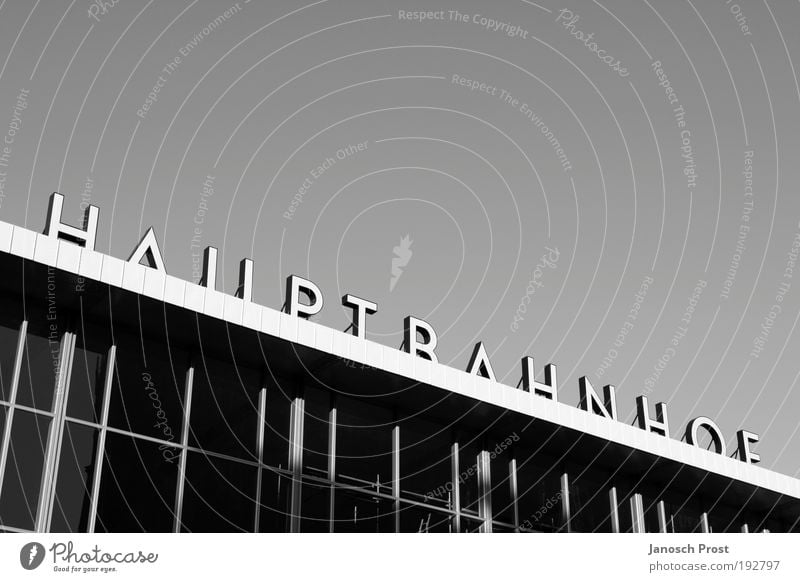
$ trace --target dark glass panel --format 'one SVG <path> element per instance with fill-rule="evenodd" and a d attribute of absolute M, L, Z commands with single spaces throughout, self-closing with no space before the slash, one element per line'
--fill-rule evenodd
<path fill-rule="evenodd" d="M 491 493 L 492 515 L 493 520 L 514 524 L 514 504 L 511 492 L 511 464 L 512 458 L 511 447 L 515 441 L 511 435 L 502 439 L 496 439 L 489 443 L 490 448 L 488 450 L 490 458 Z"/>
<path fill-rule="evenodd" d="M 89 348 L 85 345 L 83 337 L 78 337 L 73 359 L 67 407 L 67 415 L 71 417 L 98 423 L 100 422 L 101 411 L 103 398 L 106 352 Z"/>
<path fill-rule="evenodd" d="M 13 375 L 13 369 L 15 361 L 17 349 L 19 333 L 18 328 L 10 328 L 0 324 L 0 400 L 5 401 L 10 401 Z"/>
<path fill-rule="evenodd" d="M 452 508 L 453 489 L 451 459 L 451 437 L 449 429 L 420 418 L 411 418 L 400 422 L 400 480 L 401 496 L 416 501 L 421 501 L 445 508 Z"/>
<path fill-rule="evenodd" d="M 461 517 L 461 533 L 480 533 L 482 524 L 482 520 L 469 518 Z"/>
<path fill-rule="evenodd" d="M 273 384 L 267 388 L 266 405 L 266 423 L 264 435 L 264 445 L 263 460 L 265 464 L 282 469 L 286 469 L 288 465 L 288 449 L 292 392 L 289 386 L 282 384 Z"/>
<path fill-rule="evenodd" d="M 291 478 L 283 472 L 267 469 L 262 470 L 259 532 L 266 532 L 280 533 L 288 531 L 287 522 L 288 506 L 291 488 Z"/>
<path fill-rule="evenodd" d="M 518 503 L 519 511 L 520 528 L 527 530 L 540 531 L 557 531 L 561 525 L 561 501 L 562 497 L 560 481 L 560 473 L 557 468 L 555 460 L 543 455 L 526 453 L 518 453 L 517 460 Z"/>
<path fill-rule="evenodd" d="M 400 512 L 400 532 L 411 533 L 450 533 L 454 531 L 454 518 L 449 514 L 427 507 L 410 504 L 401 503 Z"/>
<path fill-rule="evenodd" d="M 392 436 L 392 415 L 390 410 L 363 401 L 347 397 L 338 397 L 337 405 L 337 479 L 344 483 L 373 488 L 381 492 L 389 492 L 391 488 Z"/>
<path fill-rule="evenodd" d="M 9 450 L 0 499 L 0 525 L 15 527 L 25 529 L 34 529 L 35 521 L 40 492 L 45 451 L 51 418 L 45 416 L 16 410 L 13 417 Z"/>
<path fill-rule="evenodd" d="M 51 521 L 51 532 L 88 532 L 88 520 L 97 443 L 99 430 L 73 423 L 66 422 L 59 462 L 56 492 Z"/>
<path fill-rule="evenodd" d="M 206 358 L 195 366 L 192 400 L 189 443 L 192 446 L 248 460 L 257 460 L 258 403 L 259 384 L 257 375 L 242 367 L 236 367 Z"/>
<path fill-rule="evenodd" d="M 395 531 L 393 505 L 392 501 L 369 493 L 339 487 L 335 489 L 334 516 L 334 532 L 385 533 Z"/>
<path fill-rule="evenodd" d="M 329 422 L 330 404 L 330 396 L 328 392 L 314 387 L 307 387 L 304 394 L 305 406 L 304 432 L 303 443 L 303 465 L 305 473 L 318 477 L 327 478 L 329 458 L 328 451 L 330 426 Z"/>
<path fill-rule="evenodd" d="M 609 499 L 609 491 L 610 485 L 607 475 L 591 466 L 583 468 L 570 465 L 569 478 L 570 510 L 570 523 L 571 531 L 580 532 L 611 532 L 611 507 Z"/>
<path fill-rule="evenodd" d="M 253 532 L 255 524 L 257 468 L 243 463 L 221 459 L 191 451 L 187 460 L 182 517 L 183 530 L 193 532 Z"/>
<path fill-rule="evenodd" d="M 326 532 L 330 531 L 330 507 L 331 485 L 314 481 L 307 479 L 303 479 L 301 490 L 302 501 L 301 502 L 301 532 Z"/>
<path fill-rule="evenodd" d="M 60 359 L 60 335 L 55 335 L 50 338 L 31 332 L 29 328 L 23 351 L 23 357 L 16 403 L 46 411 L 52 411 L 53 398 Z"/>
<path fill-rule="evenodd" d="M 477 457 L 480 451 L 479 440 L 474 438 L 470 440 L 463 438 L 459 440 L 459 477 L 458 475 L 461 509 L 476 515 L 478 514 L 478 504 L 480 493 L 479 489 Z"/>
<path fill-rule="evenodd" d="M 179 443 L 183 422 L 183 398 L 187 366 L 185 354 L 173 350 L 170 358 L 167 348 L 156 342 L 146 340 L 143 344 L 123 336 L 116 351 L 116 371 L 113 382 L 109 414 L 109 425 L 114 427 L 171 442 Z"/>
<path fill-rule="evenodd" d="M 176 448 L 109 432 L 107 436 L 98 505 L 96 532 L 169 532 L 173 529 L 175 497 L 180 456 Z"/>

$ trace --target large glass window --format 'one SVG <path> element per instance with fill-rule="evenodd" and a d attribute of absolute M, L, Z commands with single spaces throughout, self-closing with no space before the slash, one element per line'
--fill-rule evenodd
<path fill-rule="evenodd" d="M 99 430 L 70 422 L 66 422 L 63 436 L 51 523 L 51 532 L 87 532 L 90 506 L 92 481 Z"/>
<path fill-rule="evenodd" d="M 335 490 L 334 532 L 385 533 L 395 531 L 394 520 L 393 502 L 383 497 L 352 489 L 339 487 Z"/>
<path fill-rule="evenodd" d="M 580 532 L 611 532 L 611 507 L 609 499 L 609 484 L 606 475 L 591 467 L 580 468 L 576 466 L 569 466 L 570 522 L 571 531 Z"/>
<path fill-rule="evenodd" d="M 561 506 L 562 495 L 560 481 L 560 476 L 555 460 L 544 455 L 533 453 L 526 452 L 517 454 L 517 469 L 519 518 L 521 531 L 543 531 L 548 532 L 557 531 L 561 526 Z"/>
<path fill-rule="evenodd" d="M 10 401 L 13 375 L 13 370 L 16 356 L 19 332 L 17 328 L 11 328 L 0 324 L 0 401 Z"/>
<path fill-rule="evenodd" d="M 177 448 L 110 432 L 107 435 L 98 504 L 96 532 L 172 532 L 174 520 L 175 497 L 180 456 Z"/>
<path fill-rule="evenodd" d="M 187 361 L 184 353 L 172 350 L 171 356 L 164 345 L 148 341 L 142 343 L 125 338 L 118 346 L 116 353 L 116 372 L 113 383 L 109 415 L 109 425 L 118 428 L 166 441 L 179 443 L 183 424 L 183 399 Z"/>
<path fill-rule="evenodd" d="M 259 520 L 259 532 L 283 532 L 288 531 L 287 522 L 288 506 L 291 489 L 291 478 L 283 471 L 277 471 L 269 469 L 262 469 L 261 484 L 261 492 Z"/>
<path fill-rule="evenodd" d="M 446 512 L 436 510 L 430 507 L 411 504 L 401 503 L 400 510 L 400 532 L 435 533 L 451 533 L 454 531 L 453 520 L 453 516 Z"/>
<path fill-rule="evenodd" d="M 428 503 L 439 507 L 452 509 L 453 489 L 451 470 L 451 451 L 452 441 L 449 429 L 421 418 L 415 417 L 400 421 L 400 480 L 401 497 L 415 501 Z"/>
<path fill-rule="evenodd" d="M 23 351 L 23 357 L 16 403 L 46 411 L 52 411 L 54 393 L 60 358 L 60 335 L 50 339 L 43 336 L 28 331 Z"/>
<path fill-rule="evenodd" d="M 257 476 L 257 468 L 248 464 L 216 458 L 189 450 L 184 488 L 183 508 L 181 520 L 184 531 L 197 532 L 240 532 L 254 531 L 256 506 L 255 499 Z"/>
<path fill-rule="evenodd" d="M 512 480 L 511 469 L 512 454 L 511 447 L 514 441 L 511 436 L 500 439 L 492 439 L 489 452 L 490 461 L 492 520 L 514 525 L 514 502 L 511 489 Z"/>
<path fill-rule="evenodd" d="M 289 434 L 291 410 L 291 402 L 293 395 L 289 386 L 281 383 L 271 382 L 266 391 L 266 412 L 265 417 L 263 463 L 281 469 L 286 469 L 288 465 Z"/>
<path fill-rule="evenodd" d="M 51 419 L 47 416 L 16 410 L 13 416 L 9 452 L 0 497 L 0 526 L 10 526 L 23 529 L 34 529 L 41 485 L 45 451 Z"/>
<path fill-rule="evenodd" d="M 257 375 L 245 368 L 221 363 L 207 358 L 195 366 L 192 398 L 189 445 L 243 459 L 257 461 L 258 403 L 259 384 Z"/>
<path fill-rule="evenodd" d="M 458 479 L 461 507 L 462 511 L 477 516 L 479 509 L 480 490 L 478 476 L 478 468 L 477 459 L 481 449 L 478 438 L 473 438 L 470 440 L 462 437 L 459 441 L 459 474 Z"/>
<path fill-rule="evenodd" d="M 67 407 L 66 416 L 96 423 L 100 422 L 105 376 L 107 346 L 94 348 L 85 345 L 83 337 L 77 336 L 73 359 Z"/>
<path fill-rule="evenodd" d="M 331 398 L 328 392 L 312 386 L 307 386 L 304 393 L 305 409 L 303 447 L 303 470 L 307 474 L 322 478 L 328 478 L 329 448 L 329 438 L 330 428 L 329 417 L 331 406 Z"/>
<path fill-rule="evenodd" d="M 302 481 L 301 492 L 301 521 L 300 526 L 302 532 L 328 532 L 330 528 L 330 499 L 332 486 L 328 483 L 323 483 L 304 477 Z"/>
<path fill-rule="evenodd" d="M 391 493 L 392 465 L 392 415 L 390 410 L 369 403 L 362 400 L 342 396 L 337 399 L 337 479 L 344 483 L 372 488 L 379 492 Z"/>

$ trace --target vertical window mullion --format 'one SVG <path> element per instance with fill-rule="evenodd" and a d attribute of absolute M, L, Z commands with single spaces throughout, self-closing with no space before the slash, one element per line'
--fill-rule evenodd
<path fill-rule="evenodd" d="M 619 513 L 617 493 L 617 488 L 613 486 L 609 490 L 609 499 L 610 513 L 612 533 L 620 533 L 620 528 Z"/>
<path fill-rule="evenodd" d="M 329 416 L 328 465 L 328 478 L 331 484 L 330 489 L 329 514 L 329 532 L 334 533 L 335 509 L 335 499 L 336 489 L 334 485 L 336 478 L 336 453 L 337 405 L 336 394 L 331 394 L 331 402 Z"/>
<path fill-rule="evenodd" d="M 455 512 L 454 527 L 456 533 L 460 533 L 461 529 L 461 514 L 460 491 L 460 478 L 459 455 L 459 446 L 458 441 L 454 438 L 451 445 L 451 489 L 453 497 L 451 502 L 452 508 Z"/>
<path fill-rule="evenodd" d="M 46 451 L 38 511 L 36 521 L 36 530 L 40 532 L 49 532 L 55 495 L 55 488 L 65 424 L 65 414 L 73 361 L 76 335 L 67 331 L 62 337 L 59 353 L 59 366 L 52 409 L 53 414 L 48 435 L 48 443 Z"/>
<path fill-rule="evenodd" d="M 261 493 L 263 474 L 264 448 L 266 417 L 266 405 L 267 389 L 263 387 L 259 390 L 258 409 L 257 451 L 258 465 L 257 473 L 256 496 L 254 524 L 254 531 L 259 533 L 260 524 L 261 502 Z"/>
<path fill-rule="evenodd" d="M 100 422 L 101 426 L 98 438 L 97 448 L 95 456 L 92 487 L 91 491 L 90 506 L 87 527 L 88 533 L 94 533 L 96 525 L 96 521 L 98 501 L 103 465 L 111 395 L 116 362 L 116 346 L 112 345 L 108 352 L 104 385 L 103 399 Z"/>
<path fill-rule="evenodd" d="M 566 471 L 561 474 L 560 482 L 562 498 L 561 501 L 561 510 L 562 531 L 571 532 L 571 514 L 569 490 L 569 477 Z"/>
<path fill-rule="evenodd" d="M 477 472 L 479 492 L 479 516 L 482 520 L 482 532 L 487 533 L 492 533 L 492 518 L 491 487 L 490 454 L 484 447 L 477 456 Z"/>
<path fill-rule="evenodd" d="M 14 408 L 21 370 L 23 351 L 25 347 L 25 339 L 27 331 L 27 321 L 23 321 L 20 326 L 16 353 L 12 375 L 11 385 L 11 389 L 9 393 L 9 407 L 7 412 L 6 421 L 0 444 L 0 495 L 2 495 L 2 490 L 4 481 L 4 477 L 10 443 L 10 439 Z"/>
<path fill-rule="evenodd" d="M 513 524 L 516 531 L 519 531 L 519 519 L 518 496 L 517 471 L 516 455 L 513 455 L 509 461 L 509 482 L 511 498 L 513 506 Z"/>
<path fill-rule="evenodd" d="M 392 488 L 394 523 L 394 529 L 395 533 L 400 533 L 400 441 L 400 429 L 399 424 L 394 424 L 392 428 Z"/>
<path fill-rule="evenodd" d="M 289 457 L 289 468 L 291 477 L 289 532 L 300 532 L 300 517 L 302 497 L 301 478 L 303 458 L 304 399 L 302 388 L 300 388 L 294 398 L 291 406 Z"/>
<path fill-rule="evenodd" d="M 182 434 L 181 437 L 181 451 L 180 462 L 177 481 L 175 501 L 175 510 L 173 530 L 175 533 L 179 533 L 182 525 L 182 510 L 185 482 L 186 466 L 188 454 L 187 450 L 190 426 L 190 420 L 191 406 L 194 372 L 194 365 L 190 364 L 186 372 L 185 381 L 184 413 Z"/>

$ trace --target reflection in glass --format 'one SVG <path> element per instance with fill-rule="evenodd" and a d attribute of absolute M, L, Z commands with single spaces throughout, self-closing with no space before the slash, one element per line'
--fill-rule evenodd
<path fill-rule="evenodd" d="M 288 531 L 288 506 L 291 487 L 291 479 L 285 472 L 268 469 L 262 469 L 261 486 L 261 504 L 259 516 L 259 532 L 266 532 L 281 533 Z"/>
<path fill-rule="evenodd" d="M 51 521 L 51 532 L 88 532 L 88 523 L 94 462 L 99 431 L 95 429 L 70 422 L 66 422 L 65 426 L 59 463 L 54 502 Z"/>
<path fill-rule="evenodd" d="M 429 533 L 451 533 L 454 531 L 453 516 L 445 512 L 438 511 L 434 509 L 413 504 L 401 503 L 400 510 L 400 532 L 406 532 Z"/>
<path fill-rule="evenodd" d="M 218 458 L 191 451 L 187 460 L 184 489 L 183 510 L 181 520 L 184 531 L 197 532 L 246 532 L 254 530 L 255 499 L 257 468 L 250 465 Z"/>
<path fill-rule="evenodd" d="M 337 479 L 344 483 L 373 488 L 379 492 L 391 492 L 392 433 L 392 415 L 390 410 L 359 400 L 347 397 L 340 397 L 337 402 Z"/>
<path fill-rule="evenodd" d="M 106 355 L 87 348 L 82 344 L 82 338 L 79 337 L 75 348 L 72 367 L 67 408 L 67 415 L 71 417 L 98 423 L 100 419 L 103 397 L 105 366 Z"/>
<path fill-rule="evenodd" d="M 189 445 L 247 460 L 257 460 L 256 441 L 258 426 L 258 379 L 246 369 L 225 364 L 207 358 L 195 366 L 192 400 Z"/>
<path fill-rule="evenodd" d="M 0 401 L 10 401 L 13 375 L 13 369 L 16 356 L 19 332 L 17 328 L 11 328 L 0 324 Z"/>
<path fill-rule="evenodd" d="M 45 451 L 51 419 L 47 416 L 16 410 L 13 416 L 9 451 L 0 498 L 0 525 L 15 527 L 25 529 L 33 529 L 35 525 L 37 506 L 39 499 Z"/>
<path fill-rule="evenodd" d="M 29 332 L 26 338 L 23 351 L 23 357 L 16 403 L 46 411 L 52 411 L 53 398 L 60 359 L 60 342 L 58 338 L 51 341 L 46 338 Z"/>
<path fill-rule="evenodd" d="M 107 436 L 98 502 L 96 532 L 168 532 L 173 530 L 175 497 L 180 456 L 176 448 L 109 432 Z"/>
<path fill-rule="evenodd" d="M 395 532 L 393 504 L 391 500 L 364 492 L 338 486 L 335 490 L 334 513 L 334 531 L 339 532 L 379 533 Z"/>
<path fill-rule="evenodd" d="M 444 429 L 438 425 L 423 419 L 415 417 L 400 422 L 400 480 L 401 497 L 417 501 L 421 501 L 444 508 L 452 508 L 453 488 L 451 469 L 451 439 L 449 429 Z"/>

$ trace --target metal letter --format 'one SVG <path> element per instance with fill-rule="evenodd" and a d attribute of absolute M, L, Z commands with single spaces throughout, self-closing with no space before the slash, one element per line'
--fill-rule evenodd
<path fill-rule="evenodd" d="M 238 287 L 235 293 L 235 296 L 240 298 L 247 302 L 252 302 L 252 291 L 253 285 L 252 281 L 253 271 L 253 260 L 245 258 L 240 261 L 239 272 L 239 282 Z"/>
<path fill-rule="evenodd" d="M 603 389 L 604 397 L 602 402 L 586 376 L 579 378 L 579 386 L 580 408 L 586 411 L 595 413 L 606 418 L 617 420 L 617 412 L 614 387 L 611 385 L 606 385 Z"/>
<path fill-rule="evenodd" d="M 430 360 L 437 363 L 439 361 L 434 352 L 437 344 L 437 337 L 432 327 L 425 321 L 408 315 L 404 320 L 404 351 L 411 354 Z M 418 332 L 424 340 L 420 343 L 417 338 Z"/>
<path fill-rule="evenodd" d="M 467 373 L 481 376 L 490 379 L 491 381 L 495 381 L 495 376 L 483 343 L 479 341 L 475 346 L 467 367 Z"/>
<path fill-rule="evenodd" d="M 215 247 L 209 246 L 204 249 L 203 268 L 203 274 L 199 284 L 216 291 L 217 259 L 218 252 Z"/>
<path fill-rule="evenodd" d="M 365 319 L 367 314 L 373 314 L 377 312 L 377 304 L 368 300 L 360 298 L 354 295 L 347 294 L 342 297 L 342 304 L 353 309 L 352 327 L 353 335 L 360 338 L 364 339 L 366 335 Z"/>
<path fill-rule="evenodd" d="M 84 214 L 85 229 L 78 228 L 62 223 L 61 219 L 64 195 L 54 192 L 50 198 L 48 212 L 44 234 L 53 237 L 69 241 L 94 251 L 99 213 L 98 207 L 90 204 Z"/>
<path fill-rule="evenodd" d="M 161 253 L 152 226 L 148 230 L 130 256 L 128 262 L 139 264 L 142 259 L 146 259 L 149 267 L 166 273 L 166 271 Z"/>
<path fill-rule="evenodd" d="M 712 439 L 717 453 L 726 456 L 726 445 L 719 428 L 710 418 L 704 417 L 697 417 L 689 422 L 686 429 L 685 436 L 688 444 L 698 446 L 698 431 L 700 427 L 705 427 Z"/>
<path fill-rule="evenodd" d="M 737 434 L 738 450 L 738 454 L 741 461 L 754 464 L 760 462 L 760 455 L 751 451 L 750 448 L 750 444 L 759 442 L 759 435 L 745 430 L 739 430 Z"/>
<path fill-rule="evenodd" d="M 286 310 L 289 315 L 308 318 L 320 312 L 323 306 L 323 298 L 318 286 L 309 280 L 294 275 L 287 277 L 286 290 Z M 308 305 L 301 303 L 299 299 L 301 290 L 308 296 L 309 301 Z"/>
<path fill-rule="evenodd" d="M 668 417 L 667 418 L 666 404 L 662 402 L 656 404 L 656 414 L 657 420 L 650 419 L 648 411 L 648 401 L 646 396 L 639 396 L 636 398 L 637 414 L 637 419 L 639 427 L 645 431 L 652 432 L 667 437 L 669 436 Z"/>
<path fill-rule="evenodd" d="M 541 383 L 535 380 L 534 369 L 534 358 L 526 356 L 522 358 L 522 388 L 524 391 L 533 392 L 537 395 L 545 397 L 557 401 L 557 367 L 553 364 L 547 364 L 544 369 L 545 382 Z"/>

